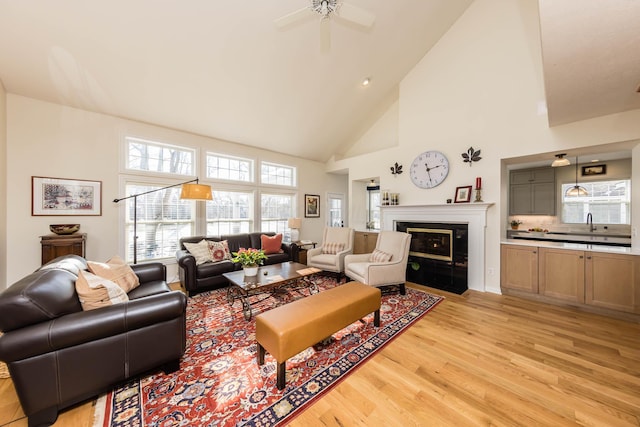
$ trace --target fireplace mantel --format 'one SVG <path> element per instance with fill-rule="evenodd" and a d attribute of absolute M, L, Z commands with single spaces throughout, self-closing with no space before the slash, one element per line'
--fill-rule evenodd
<path fill-rule="evenodd" d="M 403 205 L 381 206 L 381 229 L 394 231 L 396 228 L 395 223 L 399 221 L 457 223 L 468 223 L 468 285 L 469 289 L 485 292 L 485 234 L 487 211 L 494 203 L 486 202 L 476 203 L 448 204 L 418 205 Z"/>

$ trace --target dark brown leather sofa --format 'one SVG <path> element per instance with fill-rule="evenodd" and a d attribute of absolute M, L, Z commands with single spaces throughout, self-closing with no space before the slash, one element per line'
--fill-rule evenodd
<path fill-rule="evenodd" d="M 76 255 L 65 255 L 54 260 L 15 283 L 0 294 L 0 328 L 4 333 L 0 338 L 0 360 L 6 362 L 23 409 L 28 418 L 29 426 L 49 425 L 55 422 L 59 410 L 96 396 L 133 377 L 159 369 L 169 372 L 177 370 L 186 345 L 186 297 L 182 292 L 170 290 L 165 280 L 166 270 L 162 263 L 149 263 L 131 266 L 140 280 L 140 285 L 128 294 L 130 301 L 84 312 L 75 290 L 75 283 L 79 270 L 87 270 L 86 260 Z"/>
<path fill-rule="evenodd" d="M 203 291 L 224 287 L 228 285 L 228 280 L 221 274 L 242 269 L 240 265 L 227 260 L 216 262 L 207 262 L 203 264 L 197 265 L 194 257 L 185 248 L 184 243 L 197 243 L 204 239 L 212 241 L 220 241 L 227 240 L 230 252 L 236 252 L 241 248 L 250 248 L 261 249 L 261 235 L 273 236 L 277 233 L 269 232 L 255 232 L 216 236 L 199 236 L 180 238 L 180 249 L 175 253 L 179 267 L 179 275 L 181 283 L 190 296 Z M 281 246 L 282 253 L 268 255 L 263 265 L 270 265 L 290 261 L 296 259 L 296 253 L 299 249 L 296 244 L 283 242 Z"/>

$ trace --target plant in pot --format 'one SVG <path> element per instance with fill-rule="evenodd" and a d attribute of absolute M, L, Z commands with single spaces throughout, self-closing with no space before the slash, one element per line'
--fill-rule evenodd
<path fill-rule="evenodd" d="M 253 276 L 257 275 L 258 270 L 258 266 L 263 264 L 264 260 L 268 259 L 263 250 L 251 248 L 246 249 L 241 247 L 237 252 L 233 252 L 232 255 L 233 255 L 232 262 L 238 263 L 242 266 L 246 276 Z"/>
<path fill-rule="evenodd" d="M 510 223 L 511 227 L 513 230 L 517 230 L 522 223 L 522 221 L 518 220 L 512 220 Z"/>

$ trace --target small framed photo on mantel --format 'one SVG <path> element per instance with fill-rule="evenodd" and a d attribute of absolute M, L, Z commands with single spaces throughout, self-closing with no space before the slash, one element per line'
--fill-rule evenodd
<path fill-rule="evenodd" d="M 472 189 L 472 186 L 463 186 L 461 187 L 457 187 L 456 190 L 455 196 L 454 203 L 466 203 L 470 202 Z"/>

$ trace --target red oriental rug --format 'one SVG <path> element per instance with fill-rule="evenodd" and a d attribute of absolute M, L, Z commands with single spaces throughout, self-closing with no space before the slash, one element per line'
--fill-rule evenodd
<path fill-rule="evenodd" d="M 98 400 L 94 427 L 173 426 L 274 426 L 290 420 L 310 403 L 327 391 L 440 302 L 442 297 L 408 288 L 406 295 L 392 294 L 382 296 L 381 327 L 374 328 L 372 314 L 333 335 L 329 342 L 311 347 L 287 361 L 286 388 L 281 391 L 276 388 L 276 361 L 267 353 L 264 366 L 258 366 L 256 359 L 255 320 L 244 320 L 239 300 L 231 307 L 227 302 L 225 288 L 197 295 L 189 299 L 187 311 L 187 349 L 178 371 L 166 376 L 161 372 L 129 383 L 114 390 Z M 257 303 L 253 315 L 309 294 L 307 289 L 274 295 Z M 335 279 L 317 275 L 314 279 L 321 291 L 337 285 Z"/>

